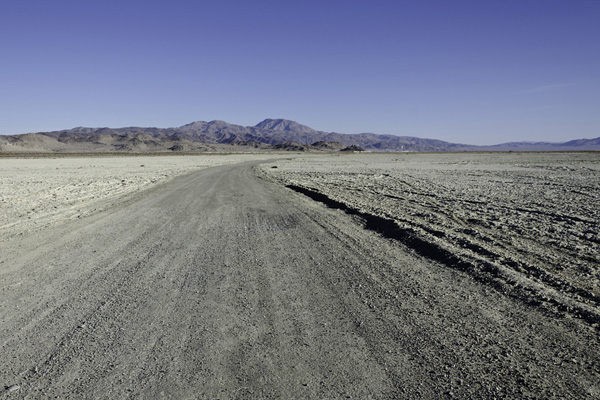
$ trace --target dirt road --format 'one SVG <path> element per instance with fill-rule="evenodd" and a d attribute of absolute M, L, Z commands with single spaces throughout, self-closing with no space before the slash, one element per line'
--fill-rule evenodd
<path fill-rule="evenodd" d="M 252 163 L 201 170 L 141 193 L 110 210 L 2 243 L 0 262 L 0 398 L 171 398 L 182 399 L 313 398 L 317 399 L 414 398 L 600 398 L 600 343 L 595 329 L 575 319 L 558 319 L 475 281 L 471 277 L 428 260 L 365 228 L 360 220 L 283 187 L 257 178 Z"/>

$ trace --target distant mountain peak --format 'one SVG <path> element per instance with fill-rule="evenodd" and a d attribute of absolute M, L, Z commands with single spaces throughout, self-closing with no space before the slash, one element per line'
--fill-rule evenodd
<path fill-rule="evenodd" d="M 200 129 L 206 126 L 207 122 L 203 121 L 196 121 L 189 123 L 178 128 L 180 129 Z"/>
<path fill-rule="evenodd" d="M 314 133 L 317 131 L 307 126 L 302 125 L 294 121 L 285 119 L 266 119 L 254 126 L 263 129 L 267 129 L 275 131 L 294 131 L 308 133 Z"/>
<path fill-rule="evenodd" d="M 213 120 L 209 122 L 208 121 L 208 125 L 212 125 L 227 126 L 234 126 L 234 124 L 231 124 L 225 121 L 221 120 Z"/>
<path fill-rule="evenodd" d="M 329 151 L 336 151 L 344 149 L 356 151 L 363 149 L 370 151 L 561 151 L 600 151 L 600 138 L 590 139 L 578 139 L 563 143 L 531 142 L 506 143 L 492 146 L 473 146 L 415 137 L 388 135 L 378 135 L 373 133 L 351 134 L 318 131 L 294 121 L 285 119 L 266 119 L 253 127 L 232 124 L 220 120 L 192 122 L 177 128 L 147 128 L 137 127 L 115 128 L 97 128 L 79 127 L 67 130 L 7 136 L 0 135 L 0 152 L 12 151 L 16 152 L 31 151 L 133 151 L 137 152 L 150 151 L 199 151 L 214 150 L 222 145 L 247 146 L 256 149 L 274 149 L 294 151 L 316 150 Z"/>

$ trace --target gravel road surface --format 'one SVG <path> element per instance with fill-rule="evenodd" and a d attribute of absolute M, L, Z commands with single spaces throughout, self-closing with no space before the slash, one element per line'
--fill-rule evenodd
<path fill-rule="evenodd" d="M 1 243 L 0 261 L 0 398 L 188 399 L 309 398 L 319 399 L 458 398 L 484 399 L 501 398 L 600 398 L 600 349 L 597 331 L 577 319 L 557 318 L 474 280 L 468 274 L 445 267 L 365 228 L 362 220 L 256 176 L 255 163 L 202 169 L 140 193 L 107 210 Z"/>

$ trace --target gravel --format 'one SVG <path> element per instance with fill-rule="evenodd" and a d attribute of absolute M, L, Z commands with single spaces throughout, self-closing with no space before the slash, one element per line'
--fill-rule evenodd
<path fill-rule="evenodd" d="M 468 228 L 495 235 L 491 228 L 475 228 L 463 221 L 457 206 L 455 227 L 449 221 L 450 206 L 427 194 L 450 196 L 448 185 L 469 174 L 451 173 L 472 155 L 350 155 L 342 157 L 320 156 L 206 168 L 130 194 L 93 214 L 4 238 L 0 258 L 0 386 L 18 385 L 20 390 L 0 394 L 1 398 L 222 398 L 348 398 L 591 399 L 600 397 L 600 349 L 597 330 L 587 320 L 517 297 L 466 269 L 460 270 L 409 245 L 428 238 L 418 230 L 428 211 L 433 219 L 424 227 L 448 230 L 449 243 L 433 243 L 451 253 L 454 237 Z M 391 185 L 376 185 L 378 178 L 404 189 L 384 193 L 413 200 L 410 207 L 396 198 L 412 240 L 395 239 L 390 225 L 378 232 L 370 223 L 394 217 L 370 209 L 391 210 L 381 195 L 361 196 Z M 507 167 L 478 156 L 480 161 L 466 170 L 484 170 L 489 180 Z M 286 186 L 305 187 L 328 198 L 324 203 Z M 405 185 L 392 178 L 410 181 L 413 195 Z M 346 180 L 350 173 L 362 174 L 355 180 Z M 434 178 L 447 170 L 449 179 Z M 441 190 L 427 189 L 437 181 Z M 398 159 L 404 160 L 404 169 L 397 168 Z M 589 160 L 577 166 L 593 167 Z M 329 199 L 337 195 L 338 208 Z M 586 211 L 576 215 L 591 219 Z M 535 161 L 539 165 L 558 163 Z"/>
<path fill-rule="evenodd" d="M 600 198 L 600 158 L 597 153 L 502 153 L 498 154 L 377 154 L 322 158 L 301 158 L 276 164 L 277 170 L 262 169 L 271 179 L 313 196 L 318 193 L 326 198 L 325 202 L 337 202 L 349 210 L 391 222 L 397 229 L 397 238 L 421 253 L 427 252 L 450 267 L 466 270 L 472 275 L 516 296 L 551 310 L 581 318 L 598 328 L 600 324 Z"/>

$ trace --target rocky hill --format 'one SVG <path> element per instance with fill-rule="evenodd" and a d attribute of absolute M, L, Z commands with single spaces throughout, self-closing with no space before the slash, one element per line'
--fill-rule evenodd
<path fill-rule="evenodd" d="M 190 123 L 176 128 L 135 127 L 115 128 L 95 128 L 79 127 L 67 130 L 6 136 L 0 136 L 0 152 L 105 152 L 109 151 L 130 152 L 195 151 L 239 151 L 259 149 L 264 151 L 269 149 L 297 151 L 339 151 L 343 149 L 375 151 L 553 151 L 580 150 L 600 150 L 600 138 L 592 139 L 581 139 L 563 143 L 508 143 L 492 146 L 475 146 L 407 136 L 381 135 L 372 133 L 350 134 L 318 131 L 307 126 L 285 119 L 267 119 L 254 126 L 241 126 L 217 120 L 208 122 L 200 121 Z"/>

